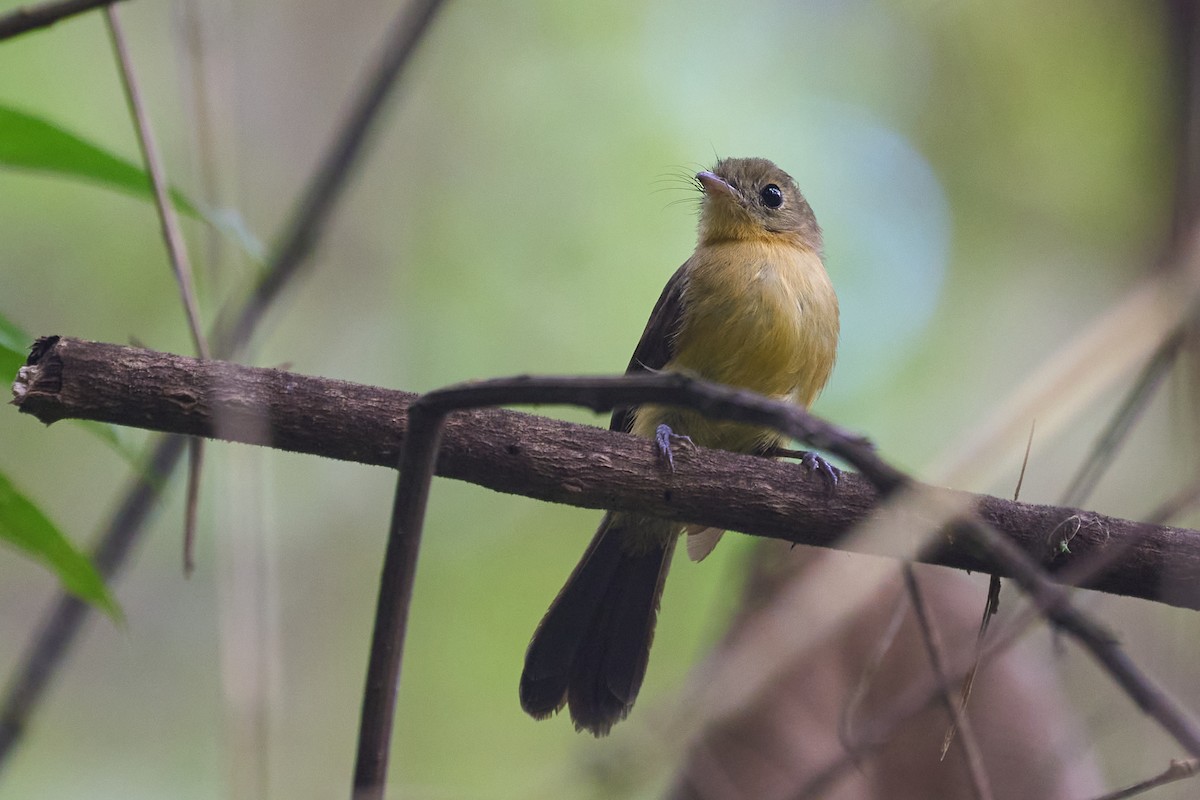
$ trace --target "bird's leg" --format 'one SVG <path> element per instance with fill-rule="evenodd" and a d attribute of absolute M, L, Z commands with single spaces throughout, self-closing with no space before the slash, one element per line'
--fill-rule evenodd
<path fill-rule="evenodd" d="M 656 427 L 655 442 L 660 457 L 668 466 L 670 470 L 674 472 L 674 465 L 672 447 L 673 441 L 691 447 L 695 447 L 690 437 L 683 435 L 675 434 L 668 424 L 661 424 Z"/>

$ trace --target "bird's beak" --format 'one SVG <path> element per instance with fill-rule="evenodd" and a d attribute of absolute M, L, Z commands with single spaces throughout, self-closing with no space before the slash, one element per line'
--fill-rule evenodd
<path fill-rule="evenodd" d="M 709 171 L 702 171 L 696 174 L 696 179 L 700 182 L 707 196 L 714 197 L 720 195 L 725 195 L 732 198 L 736 196 L 736 193 L 732 186 L 723 179 Z"/>

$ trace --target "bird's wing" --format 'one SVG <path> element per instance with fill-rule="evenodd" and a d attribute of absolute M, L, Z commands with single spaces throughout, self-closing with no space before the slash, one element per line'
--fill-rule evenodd
<path fill-rule="evenodd" d="M 686 279 L 686 262 L 674 274 L 667 283 L 651 313 L 648 321 L 627 368 L 626 374 L 659 371 L 670 362 L 674 354 L 673 342 L 681 320 Z M 610 426 L 612 430 L 629 431 L 632 425 L 635 407 L 625 406 L 614 410 Z"/>

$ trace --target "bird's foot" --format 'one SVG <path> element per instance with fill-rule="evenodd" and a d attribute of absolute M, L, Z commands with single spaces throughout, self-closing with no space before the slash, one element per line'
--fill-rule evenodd
<path fill-rule="evenodd" d="M 841 473 L 839 469 L 834 466 L 828 461 L 813 451 L 804 451 L 800 457 L 800 464 L 810 471 L 819 473 L 826 484 L 829 493 L 833 492 L 839 481 Z"/>
<path fill-rule="evenodd" d="M 685 435 L 675 434 L 667 424 L 660 424 L 656 429 L 655 442 L 660 458 L 664 461 L 672 472 L 674 471 L 674 464 L 672 446 L 674 442 L 694 448 L 691 438 Z"/>

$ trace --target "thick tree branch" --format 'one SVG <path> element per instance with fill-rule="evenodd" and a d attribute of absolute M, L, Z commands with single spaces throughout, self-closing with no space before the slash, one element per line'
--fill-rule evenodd
<path fill-rule="evenodd" d="M 454 413 L 447 422 L 437 473 L 504 492 L 579 506 L 643 512 L 807 544 L 829 547 L 875 508 L 878 495 L 865 479 L 849 473 L 830 497 L 821 482 L 794 465 L 717 451 L 681 449 L 674 474 L 663 470 L 650 443 L 631 436 L 517 412 L 491 409 Z M 14 385 L 14 405 L 47 423 L 66 418 L 80 418 L 267 446 L 367 464 L 395 466 L 407 428 L 407 411 L 415 394 L 216 361 L 206 361 L 116 345 L 50 337 L 41 341 Z M 1147 525 L 1074 509 L 1029 504 L 932 488 L 958 506 L 971 505 L 982 518 L 1055 573 L 1072 564 L 1091 561 L 1113 548 L 1125 549 L 1119 564 L 1088 578 L 1087 587 L 1200 610 L 1200 531 Z M 991 571 L 993 566 L 974 544 L 947 534 L 936 551 L 925 550 L 922 560 L 961 569 Z M 911 530 L 895 531 L 895 536 L 925 537 L 931 527 L 914 518 Z"/>

